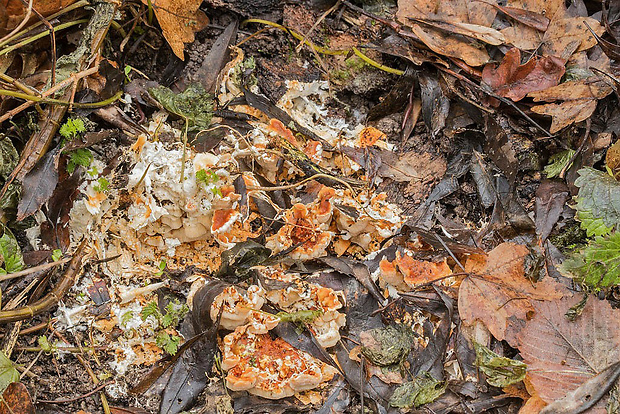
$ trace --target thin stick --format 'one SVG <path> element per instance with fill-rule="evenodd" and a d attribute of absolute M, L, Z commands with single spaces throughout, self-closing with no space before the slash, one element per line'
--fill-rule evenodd
<path fill-rule="evenodd" d="M 303 38 L 298 45 L 295 50 L 296 54 L 300 52 L 306 40 L 311 34 L 325 18 L 340 6 L 341 0 L 337 0 L 335 4 L 323 13 L 319 18 L 308 31 L 304 34 Z"/>
<path fill-rule="evenodd" d="M 69 265 L 60 281 L 54 289 L 46 296 L 30 305 L 23 306 L 12 310 L 0 311 L 0 323 L 5 323 L 14 322 L 30 318 L 35 315 L 42 313 L 46 311 L 60 301 L 60 300 L 69 290 L 73 286 L 82 266 L 82 260 L 86 255 L 86 247 L 87 239 L 84 239 L 77 249 L 70 262 Z"/>
<path fill-rule="evenodd" d="M 33 4 L 33 0 L 29 0 L 29 1 L 26 14 L 18 26 L 17 26 L 8 34 L 2 38 L 0 40 L 0 44 L 8 39 L 9 39 L 21 30 L 24 25 L 28 22 L 32 13 Z"/>
<path fill-rule="evenodd" d="M 49 30 L 46 31 L 30 37 L 20 42 L 13 45 L 0 50 L 0 56 L 7 54 L 12 51 L 20 48 L 37 40 L 47 36 Z M 54 32 L 58 31 L 80 24 L 90 22 L 87 18 L 65 23 L 52 28 Z"/>
<path fill-rule="evenodd" d="M 36 272 L 46 270 L 55 266 L 64 264 L 70 261 L 72 259 L 69 257 L 57 261 L 40 265 L 16 272 L 3 275 L 0 276 L 0 281 L 12 279 L 30 274 Z"/>
<path fill-rule="evenodd" d="M 52 20 L 63 15 L 68 13 L 76 9 L 89 4 L 88 0 L 81 0 L 64 8 L 60 11 L 52 15 L 48 16 L 48 20 Z M 27 33 L 32 32 L 36 28 L 42 25 L 42 22 L 39 21 L 31 25 L 27 28 L 5 39 L 0 40 L 0 47 L 2 47 L 9 43 L 13 40 Z"/>
<path fill-rule="evenodd" d="M 0 89 L 0 95 L 10 96 L 38 103 L 43 103 L 59 105 L 64 106 L 73 106 L 77 108 L 97 108 L 109 105 L 117 100 L 122 96 L 123 92 L 120 91 L 110 98 L 102 101 L 91 103 L 72 103 L 68 101 L 58 100 L 59 99 L 46 98 L 35 96 L 31 96 L 26 94 L 8 90 Z"/>
<path fill-rule="evenodd" d="M 316 174 L 312 176 L 304 179 L 297 183 L 287 185 L 279 186 L 268 187 L 258 186 L 247 186 L 247 190 L 270 191 L 286 190 L 298 187 L 308 182 L 317 178 L 323 178 L 332 179 L 344 185 L 354 194 L 355 193 L 350 185 L 345 181 L 333 176 L 326 174 Z"/>
<path fill-rule="evenodd" d="M 97 72 L 99 68 L 98 65 L 91 68 L 71 75 L 67 78 L 42 93 L 38 94 L 43 97 L 47 97 L 53 94 L 59 90 L 81 79 Z M 33 101 L 26 101 L 26 102 L 17 107 L 10 111 L 0 117 L 0 123 L 6 120 L 11 118 L 31 106 L 37 103 Z"/>
<path fill-rule="evenodd" d="M 51 50 L 51 65 L 52 63 L 51 72 L 51 85 L 55 84 L 56 74 L 56 63 L 57 59 L 56 52 L 56 41 L 55 32 L 54 28 L 48 20 L 35 9 L 36 8 L 31 7 L 31 10 L 35 13 L 38 18 L 48 29 L 50 34 Z M 22 0 L 22 3 L 26 4 L 24 0 Z"/>
<path fill-rule="evenodd" d="M 36 400 L 40 403 L 53 404 L 63 404 L 77 401 L 88 397 L 100 391 L 107 386 L 115 382 L 113 380 L 109 380 L 104 382 L 99 385 L 93 390 L 85 394 L 75 397 L 67 399 L 53 400 Z"/>

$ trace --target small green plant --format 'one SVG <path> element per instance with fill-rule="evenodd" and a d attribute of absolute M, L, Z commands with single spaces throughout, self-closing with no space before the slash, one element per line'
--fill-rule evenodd
<path fill-rule="evenodd" d="M 162 259 L 159 264 L 158 267 L 160 269 L 159 271 L 155 273 L 155 276 L 162 276 L 166 268 L 167 264 L 166 260 Z"/>
<path fill-rule="evenodd" d="M 218 175 L 210 169 L 205 170 L 201 169 L 196 172 L 196 178 L 197 182 L 201 183 L 208 187 L 212 184 L 216 184 L 220 179 Z M 213 187 L 210 189 L 213 194 L 221 197 L 222 195 L 221 191 L 219 187 Z"/>
<path fill-rule="evenodd" d="M 90 150 L 84 148 L 80 148 L 69 153 L 69 159 L 67 165 L 67 171 L 70 175 L 75 171 L 78 166 L 82 166 L 88 168 L 93 160 L 93 156 Z"/>
<path fill-rule="evenodd" d="M 98 183 L 93 186 L 93 189 L 97 192 L 101 192 L 99 193 L 105 192 L 109 189 L 109 185 L 110 185 L 109 181 L 104 177 L 100 177 L 97 182 Z"/>
<path fill-rule="evenodd" d="M 177 353 L 181 339 L 178 335 L 171 335 L 165 328 L 172 328 L 177 326 L 182 318 L 190 311 L 186 304 L 180 304 L 177 299 L 173 302 L 169 302 L 162 313 L 155 301 L 148 303 L 143 309 L 141 313 L 141 317 L 143 321 L 152 316 L 159 323 L 159 329 L 155 336 L 156 344 L 168 353 L 172 355 Z"/>
<path fill-rule="evenodd" d="M 54 250 L 53 251 L 51 257 L 54 262 L 58 261 L 62 258 L 63 254 L 61 250 L 60 249 L 56 249 Z"/>
<path fill-rule="evenodd" d="M 134 312 L 132 311 L 128 311 L 124 313 L 123 314 L 121 317 L 121 325 L 127 325 L 134 315 Z"/>
<path fill-rule="evenodd" d="M 56 351 L 57 351 L 57 346 L 50 343 L 46 336 L 42 335 L 37 338 L 37 340 L 38 344 L 41 349 L 41 351 L 45 352 L 46 354 L 50 354 Z"/>
<path fill-rule="evenodd" d="M 170 335 L 167 331 L 162 331 L 157 334 L 156 339 L 156 344 L 170 355 L 175 355 L 178 350 L 180 344 L 181 338 L 176 335 Z"/>
<path fill-rule="evenodd" d="M 25 266 L 21 250 L 15 237 L 11 231 L 7 228 L 4 228 L 4 233 L 0 239 L 0 255 L 3 260 L 3 268 L 0 268 L 0 274 L 13 273 L 22 270 Z"/>
<path fill-rule="evenodd" d="M 71 140 L 77 137 L 82 133 L 86 131 L 86 129 L 83 120 L 79 118 L 70 118 L 60 127 L 59 132 L 66 140 Z"/>

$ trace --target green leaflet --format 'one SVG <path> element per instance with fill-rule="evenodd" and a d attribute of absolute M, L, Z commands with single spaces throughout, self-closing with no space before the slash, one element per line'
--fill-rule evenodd
<path fill-rule="evenodd" d="M 166 110 L 179 116 L 188 121 L 189 131 L 196 131 L 208 128 L 211 122 L 213 109 L 212 98 L 200 84 L 194 83 L 187 86 L 184 92 L 177 94 L 168 88 L 160 86 L 149 89 L 149 94 L 160 103 Z"/>
<path fill-rule="evenodd" d="M 599 171 L 589 167 L 578 170 L 579 177 L 575 181 L 575 185 L 579 188 L 579 192 L 576 198 L 577 203 L 575 207 L 577 211 L 576 218 L 581 222 L 581 226 L 586 232 L 588 237 L 595 236 L 600 236 L 608 234 L 620 224 L 620 183 L 605 172 Z"/>
<path fill-rule="evenodd" d="M 480 344 L 474 341 L 473 343 L 476 354 L 476 364 L 487 377 L 487 381 L 490 385 L 502 388 L 521 381 L 525 378 L 527 366 L 524 362 L 502 357 Z"/>
<path fill-rule="evenodd" d="M 446 385 L 441 382 L 434 379 L 427 373 L 424 375 L 419 375 L 412 381 L 404 383 L 395 390 L 390 399 L 390 404 L 392 407 L 407 408 L 416 407 L 432 402 L 445 392 Z"/>
<path fill-rule="evenodd" d="M 3 260 L 3 268 L 0 268 L 0 274 L 13 273 L 22 270 L 25 265 L 21 250 L 15 237 L 9 229 L 5 226 L 4 233 L 0 239 L 0 254 Z"/>
<path fill-rule="evenodd" d="M 596 291 L 614 286 L 620 284 L 620 233 L 615 232 L 604 237 L 598 237 L 581 250 L 574 253 L 564 261 L 560 268 L 563 273 L 567 273 L 571 276 L 578 282 L 587 287 Z"/>
<path fill-rule="evenodd" d="M 10 383 L 19 381 L 20 377 L 19 373 L 15 367 L 15 364 L 8 358 L 7 358 L 3 352 L 0 352 L 0 394 L 5 390 Z"/>
<path fill-rule="evenodd" d="M 550 162 L 546 167 L 545 165 L 544 171 L 548 178 L 552 178 L 558 176 L 562 170 L 566 167 L 566 169 L 571 168 L 568 164 L 576 151 L 570 149 L 558 153 L 551 156 L 549 160 Z"/>

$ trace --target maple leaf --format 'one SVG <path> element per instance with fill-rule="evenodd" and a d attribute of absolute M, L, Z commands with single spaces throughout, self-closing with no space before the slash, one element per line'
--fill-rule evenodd
<path fill-rule="evenodd" d="M 194 33 L 204 28 L 208 23 L 208 19 L 206 15 L 198 9 L 203 0 L 142 0 L 143 4 L 152 6 L 162 31 L 163 35 L 177 57 L 184 61 L 184 44 L 194 42 Z"/>
<path fill-rule="evenodd" d="M 516 346 L 518 334 L 525 325 L 526 321 L 534 312 L 533 302 L 538 301 L 558 299 L 563 296 L 563 287 L 557 283 L 547 278 L 535 283 L 525 277 L 524 272 L 524 261 L 529 252 L 526 246 L 509 243 L 503 243 L 488 253 L 487 257 L 472 255 L 465 265 L 466 269 L 470 276 L 463 281 L 459 289 L 458 306 L 460 316 L 466 325 L 471 325 L 477 320 L 481 321 L 498 340 L 505 340 L 512 346 Z"/>
<path fill-rule="evenodd" d="M 573 323 L 564 315 L 580 298 L 564 298 L 560 301 L 540 302 L 535 304 L 536 313 L 519 335 L 518 346 L 525 363 L 529 366 L 526 378 L 534 389 L 536 395 L 546 402 L 550 403 L 565 396 L 569 392 L 574 390 L 611 364 L 620 360 L 620 310 L 614 310 L 608 302 L 590 296 L 582 313 Z M 606 396 L 591 409 L 590 413 L 605 413 Z"/>

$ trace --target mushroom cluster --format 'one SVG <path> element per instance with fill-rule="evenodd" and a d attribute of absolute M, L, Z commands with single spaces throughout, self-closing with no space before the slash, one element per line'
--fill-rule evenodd
<path fill-rule="evenodd" d="M 400 291 L 409 291 L 417 285 L 441 279 L 452 274 L 452 272 L 445 258 L 438 262 L 419 260 L 414 259 L 411 251 L 407 251 L 403 249 L 403 251 L 397 250 L 396 257 L 392 262 L 384 258 L 380 262 L 379 267 L 380 271 L 379 276 L 379 282 L 382 287 L 390 286 L 395 288 Z"/>
<path fill-rule="evenodd" d="M 249 325 L 237 327 L 232 333 L 225 336 L 223 343 L 223 351 L 222 368 L 227 371 L 226 380 L 227 387 L 234 391 L 247 391 L 252 394 L 271 399 L 278 399 L 292 396 L 297 393 L 313 389 L 330 380 L 337 373 L 336 369 L 320 361 L 308 354 L 295 348 L 280 338 L 273 339 L 269 334 L 255 334 L 250 332 Z"/>
<path fill-rule="evenodd" d="M 273 280 L 291 280 L 287 288 L 270 290 L 265 294 L 268 301 L 287 312 L 292 313 L 303 311 L 318 311 L 318 315 L 309 322 L 307 326 L 322 347 L 327 348 L 336 345 L 340 338 L 340 329 L 346 325 L 346 315 L 337 311 L 345 306 L 345 298 L 343 292 L 302 280 L 299 276 L 280 276 L 281 272 L 262 273 Z"/>

